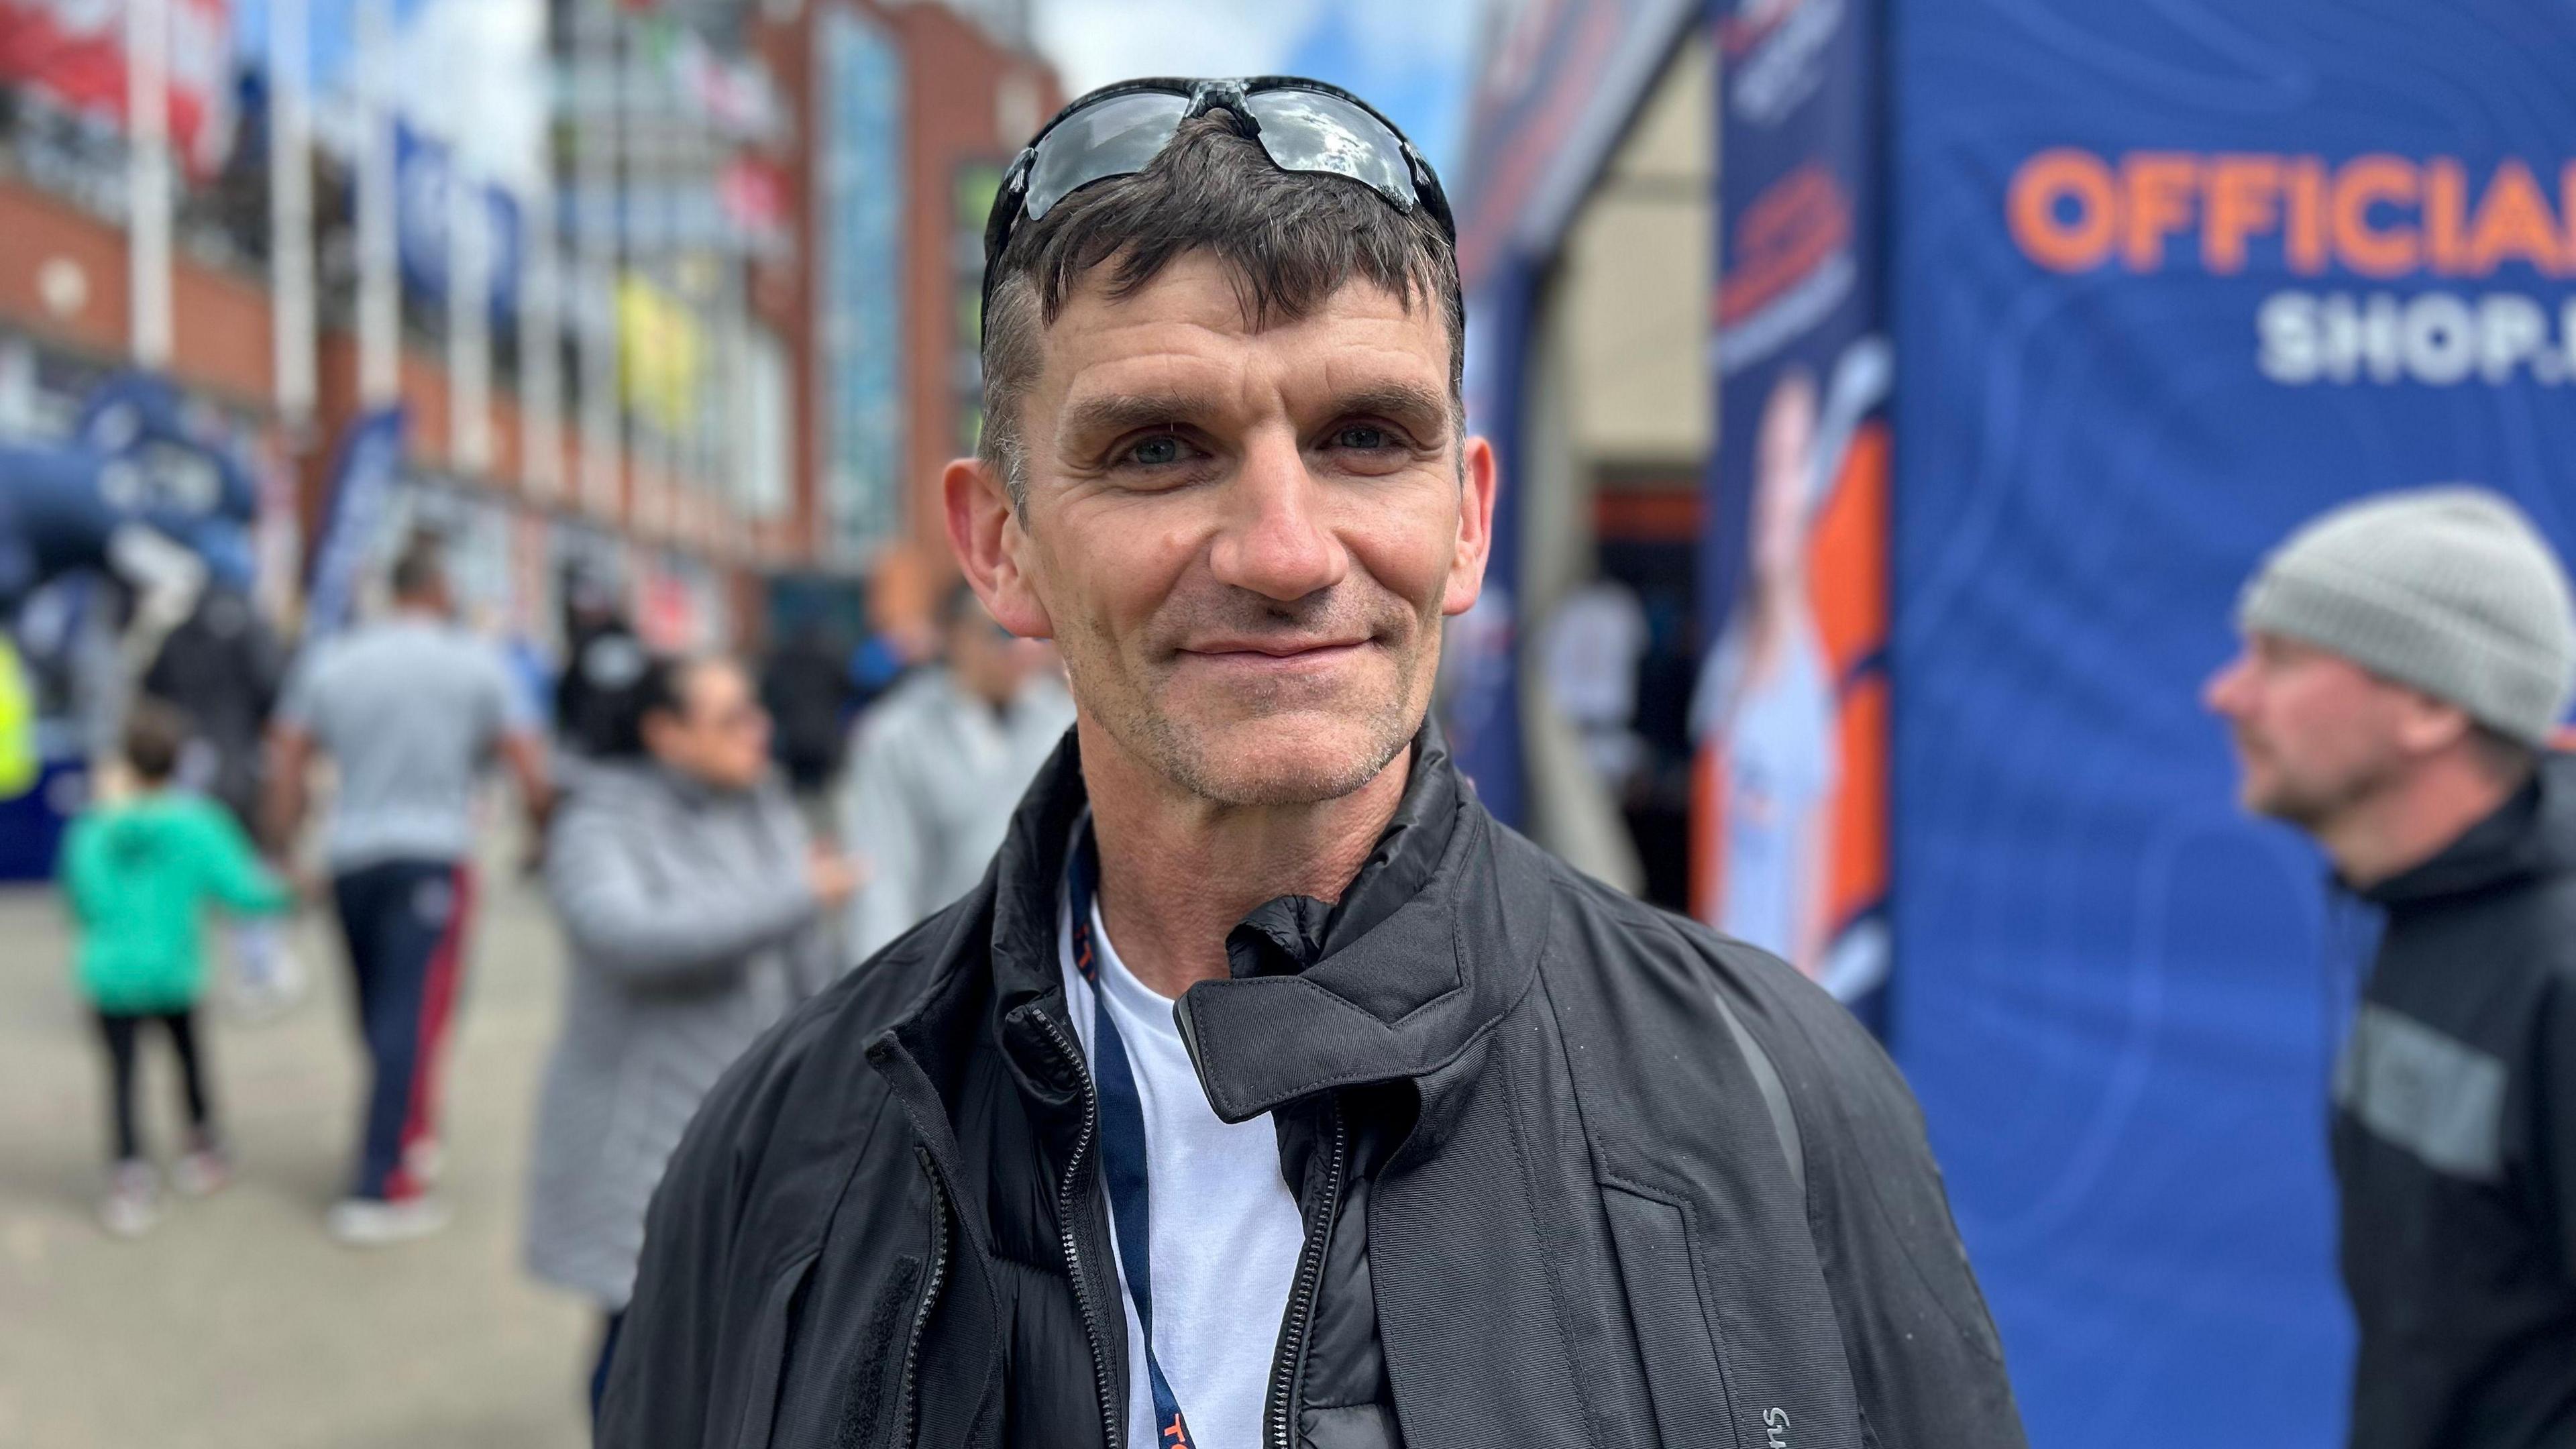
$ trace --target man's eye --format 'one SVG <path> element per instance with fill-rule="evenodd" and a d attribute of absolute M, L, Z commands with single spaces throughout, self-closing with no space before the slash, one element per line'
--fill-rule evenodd
<path fill-rule="evenodd" d="M 1382 426 L 1370 424 L 1349 424 L 1339 429 L 1331 436 L 1334 447 L 1363 451 L 1379 451 L 1395 445 L 1392 431 Z"/>
<path fill-rule="evenodd" d="M 1163 434 L 1142 439 L 1130 447 L 1124 455 L 1125 461 L 1139 466 L 1152 467 L 1168 466 L 1185 460 L 1188 452 L 1186 444 L 1178 436 Z"/>

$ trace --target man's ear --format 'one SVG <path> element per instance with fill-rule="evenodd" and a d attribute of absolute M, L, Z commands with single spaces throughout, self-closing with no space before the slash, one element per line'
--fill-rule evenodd
<path fill-rule="evenodd" d="M 1465 613 L 1480 597 L 1483 578 L 1492 548 L 1492 522 L 1498 484 L 1496 455 L 1489 440 L 1481 436 L 1468 436 L 1461 444 L 1461 491 L 1457 546 L 1442 603 L 1443 614 L 1454 616 Z"/>
<path fill-rule="evenodd" d="M 1024 569 L 1024 552 L 1035 546 L 1018 520 L 998 470 L 976 457 L 956 458 L 945 467 L 942 480 L 947 529 L 954 554 L 965 577 L 994 619 L 1016 636 L 1037 639 L 1052 637 L 1052 624 Z"/>
<path fill-rule="evenodd" d="M 2475 733 L 2475 721 L 2460 707 L 2410 688 L 2399 721 L 2399 738 L 2404 747 L 2414 754 L 2429 755 L 2448 749 Z"/>

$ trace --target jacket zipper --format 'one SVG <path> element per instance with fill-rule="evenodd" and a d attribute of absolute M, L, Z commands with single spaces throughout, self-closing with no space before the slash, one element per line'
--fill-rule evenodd
<path fill-rule="evenodd" d="M 1265 1442 L 1273 1449 L 1294 1449 L 1291 1428 L 1315 1302 L 1319 1294 L 1325 1251 L 1338 1213 L 1347 1152 L 1347 1129 L 1337 1102 L 1329 1100 L 1330 1145 L 1324 1182 L 1314 1224 L 1300 1258 L 1283 1326 L 1279 1350 L 1275 1360 L 1265 1421 Z"/>
<path fill-rule="evenodd" d="M 948 1211 L 946 1194 L 928 1148 L 918 1146 L 916 1151 L 931 1190 L 933 1218 L 930 1263 L 925 1287 L 914 1316 L 902 1362 L 897 1421 L 904 1426 L 904 1444 L 918 1445 L 917 1400 L 917 1378 L 920 1351 L 928 1322 L 943 1288 L 948 1267 Z"/>
<path fill-rule="evenodd" d="M 1057 1204 L 1061 1245 L 1076 1303 L 1092 1358 L 1105 1446 L 1116 1449 L 1119 1424 L 1118 1403 L 1109 1380 L 1103 1333 L 1090 1299 L 1078 1254 L 1075 1214 L 1078 1187 L 1097 1133 L 1098 1099 L 1091 1077 L 1079 1051 L 1052 1019 L 1040 1014 L 1037 1019 L 1061 1058 L 1073 1069 L 1081 1085 L 1084 1123 L 1067 1165 Z"/>

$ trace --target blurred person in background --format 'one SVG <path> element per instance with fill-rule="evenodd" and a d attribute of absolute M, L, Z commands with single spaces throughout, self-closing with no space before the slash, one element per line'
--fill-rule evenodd
<path fill-rule="evenodd" d="M 1538 644 L 1543 676 L 1555 707 L 1579 734 L 1585 759 L 1613 799 L 1623 794 L 1644 759 L 1644 743 L 1635 731 L 1640 667 L 1648 646 L 1649 628 L 1644 608 L 1635 591 L 1620 580 L 1604 576 L 1591 579 L 1568 594 L 1549 618 Z"/>
<path fill-rule="evenodd" d="M 2240 599 L 2243 652 L 2209 682 L 2206 702 L 2232 729 L 2246 808 L 2305 830 L 2326 852 L 2341 885 L 2386 913 L 2386 928 L 2334 1074 L 2333 1158 L 2340 1191 L 2341 1265 L 2360 1331 L 2349 1428 L 2355 1449 L 2532 1449 L 2576 1443 L 2576 934 L 2576 762 L 2548 750 L 2576 683 L 2576 621 L 2562 564 L 2517 507 L 2485 490 L 2445 488 L 2384 495 L 2333 511 L 2297 532 L 2267 559 Z"/>
<path fill-rule="evenodd" d="M 607 749 L 571 780 L 547 842 L 545 885 L 570 949 L 563 1024 L 545 1079 L 530 1174 L 526 1258 L 534 1274 L 597 1303 L 606 1325 L 591 1388 L 594 1410 L 633 1281 L 647 1205 L 669 1156 L 699 1101 L 743 1049 L 791 1007 L 837 975 L 826 924 L 857 884 L 857 870 L 840 855 L 814 846 L 769 760 L 770 723 L 738 664 L 712 657 L 651 660 L 627 692 Z"/>
<path fill-rule="evenodd" d="M 124 797 L 94 806 L 76 819 L 65 838 L 59 870 L 77 934 L 76 980 L 94 1015 L 107 1054 L 114 1166 L 101 1217 L 111 1231 L 127 1237 L 148 1230 L 157 1215 L 158 1175 L 143 1149 L 136 1122 L 135 1086 L 140 1036 L 147 1024 L 165 1034 L 178 1060 L 188 1123 L 184 1151 L 172 1168 L 172 1184 L 189 1196 L 209 1194 L 225 1182 L 230 1171 L 209 1092 L 197 1012 L 206 985 L 203 917 L 211 906 L 246 915 L 282 913 L 292 902 L 287 886 L 263 869 L 249 838 L 223 804 L 172 787 L 193 726 L 168 704 L 145 698 L 129 711 L 122 742 Z"/>
<path fill-rule="evenodd" d="M 565 660 L 555 684 L 554 715 L 555 736 L 567 757 L 574 760 L 614 750 L 626 700 L 649 660 L 649 654 L 624 612 L 614 586 L 595 574 L 581 571 L 566 581 Z"/>
<path fill-rule="evenodd" d="M 911 671 L 858 724 L 842 809 L 843 839 L 868 868 L 869 880 L 854 899 L 849 916 L 849 960 L 862 960 L 974 887 L 1005 837 L 1018 798 L 1074 721 L 1074 710 L 1044 642 L 1017 638 L 994 620 L 969 585 L 950 590 L 941 609 L 942 662 Z"/>
<path fill-rule="evenodd" d="M 834 646 L 821 624 L 809 620 L 797 626 L 764 665 L 760 685 L 761 699 L 774 724 L 774 753 L 809 828 L 817 836 L 839 837 L 834 795 L 846 754 L 850 715 L 858 692 L 845 664 L 846 655 Z"/>
<path fill-rule="evenodd" d="M 1717 926 L 1726 933 L 1781 955 L 1812 975 L 1821 967 L 1826 919 L 1826 854 L 1830 847 L 1829 811 L 1838 773 L 1835 686 L 1808 600 L 1808 522 L 1817 486 L 1815 448 L 1820 393 L 1813 373 L 1795 368 L 1783 376 L 1766 399 L 1758 434 L 1755 496 L 1751 503 L 1751 542 L 1745 590 L 1706 666 L 1694 709 L 1699 737 L 1719 741 L 1725 790 Z"/>
<path fill-rule="evenodd" d="M 220 802 L 255 839 L 263 794 L 264 734 L 284 680 L 286 650 L 248 594 L 248 561 L 211 561 L 208 576 L 187 615 L 163 639 L 141 681 L 142 694 L 170 702 L 190 721 L 194 732 L 180 763 L 178 782 Z M 304 990 L 305 976 L 276 922 L 257 918 L 238 921 L 231 930 L 237 1003 L 244 1016 L 265 1017 L 289 1008 Z"/>
<path fill-rule="evenodd" d="M 458 994 L 475 890 L 476 796 L 488 762 L 497 755 L 516 779 L 532 835 L 541 836 L 551 787 L 543 742 L 498 651 L 455 624 L 448 579 L 434 540 L 412 540 L 393 565 L 391 615 L 324 643 L 293 670 L 271 733 L 270 838 L 282 846 L 295 838 L 306 810 L 307 776 L 317 754 L 333 759 L 338 781 L 325 830 L 324 853 L 354 979 L 360 1023 L 372 1066 L 350 1195 L 331 1210 L 327 1226 L 343 1242 L 367 1246 L 418 1236 L 444 1225 L 447 1210 L 430 1190 L 439 1165 L 439 1067 Z"/>
<path fill-rule="evenodd" d="M 1837 991 L 1847 992 L 1877 976 L 1877 967 L 1856 957 L 1835 960 L 1831 909 L 1833 813 L 1841 778 L 1840 680 L 1826 648 L 1815 610 L 1811 558 L 1814 530 L 1840 479 L 1858 425 L 1892 385 L 1892 355 L 1884 338 L 1872 336 L 1853 343 L 1837 358 L 1829 385 L 1803 366 L 1785 369 L 1766 397 L 1759 424 L 1744 587 L 1703 667 L 1691 705 L 1692 735 L 1715 752 L 1719 789 L 1709 882 L 1718 930 L 1779 954 Z"/>
<path fill-rule="evenodd" d="M 1782 962 L 1592 882 L 1487 815 L 1427 717 L 1443 626 L 1480 596 L 1498 482 L 1492 445 L 1463 431 L 1463 300 L 1448 204 L 1418 152 L 1354 97 L 1308 81 L 1135 82 L 1076 100 L 1010 166 L 987 223 L 982 446 L 943 473 L 950 546 L 998 624 L 1062 647 L 1079 723 L 1030 787 L 982 881 L 769 1034 L 707 1099 L 657 1195 L 600 1429 L 618 1449 L 705 1444 L 1316 1446 L 1682 1444 L 2012 1449 L 2024 1442 L 1997 1343 L 1905 1085 L 1861 1025 Z"/>

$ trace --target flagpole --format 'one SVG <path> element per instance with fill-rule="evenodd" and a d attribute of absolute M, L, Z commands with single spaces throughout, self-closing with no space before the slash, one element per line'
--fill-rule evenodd
<path fill-rule="evenodd" d="M 619 76 L 621 137 L 625 152 L 626 208 L 633 218 L 625 237 L 626 266 L 647 286 L 653 305 L 653 343 L 668 346 L 668 314 L 664 307 L 663 268 L 667 259 L 662 221 L 668 136 L 667 123 L 657 121 L 627 130 L 628 117 L 658 116 L 661 97 L 651 93 L 642 54 L 647 37 L 641 24 L 631 19 L 625 26 Z M 634 405 L 637 494 L 631 512 L 637 530 L 658 543 L 668 543 L 670 433 L 660 412 L 662 374 L 637 357 Z"/>
<path fill-rule="evenodd" d="M 617 378 L 615 282 L 622 217 L 619 192 L 621 87 L 614 70 L 617 46 L 612 0 L 575 0 L 576 22 L 575 70 L 581 81 L 572 89 L 580 98 L 575 215 L 581 270 L 578 286 L 582 294 L 580 344 L 582 498 L 602 516 L 615 517 L 620 503 L 622 464 Z"/>
<path fill-rule="evenodd" d="M 522 430 L 522 480 L 530 495 L 551 500 L 563 491 L 563 456 L 561 430 L 562 385 L 559 350 L 561 302 L 551 153 L 543 158 L 523 200 L 523 265 L 519 283 L 518 352 Z"/>
<path fill-rule="evenodd" d="M 270 261 L 274 312 L 273 357 L 275 401 L 290 447 L 300 454 L 313 425 L 317 394 L 315 270 L 310 160 L 309 15 L 307 0 L 271 0 L 267 51 L 269 76 Z"/>
<path fill-rule="evenodd" d="M 397 186 L 391 56 L 392 0 L 358 0 L 357 50 L 362 134 L 357 182 L 359 392 L 362 405 L 370 409 L 390 406 L 400 398 L 400 312 L 395 190 Z"/>
<path fill-rule="evenodd" d="M 470 171 L 461 139 L 450 146 L 446 170 L 447 290 L 446 298 L 451 461 L 457 472 L 476 477 L 487 475 L 491 467 L 489 312 L 492 266 L 489 210 L 483 185 Z"/>
<path fill-rule="evenodd" d="M 750 452 L 744 441 L 749 424 L 749 340 L 747 281 L 749 230 L 736 218 L 721 192 L 725 163 L 741 153 L 730 142 L 719 151 L 718 194 L 715 210 L 722 279 L 719 297 L 719 355 L 722 361 L 719 440 L 714 453 L 719 528 L 726 550 L 738 556 L 744 544 Z"/>
<path fill-rule="evenodd" d="M 173 350 L 172 285 L 173 175 L 168 133 L 168 55 L 170 36 L 169 0 L 126 0 L 130 321 L 134 362 L 148 371 L 166 370 Z"/>

